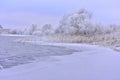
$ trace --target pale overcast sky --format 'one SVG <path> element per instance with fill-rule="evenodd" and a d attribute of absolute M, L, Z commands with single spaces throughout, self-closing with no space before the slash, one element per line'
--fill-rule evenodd
<path fill-rule="evenodd" d="M 0 24 L 4 26 L 11 27 L 20 27 L 18 28 L 25 26 L 32 25 L 30 24 L 35 24 L 42 25 L 46 23 L 57 24 L 57 23 L 61 17 L 65 14 L 75 11 L 79 10 L 79 9 L 83 8 L 87 9 L 93 13 L 93 19 L 97 21 L 99 21 L 103 23 L 107 24 L 111 23 L 120 24 L 120 0 L 0 0 Z"/>

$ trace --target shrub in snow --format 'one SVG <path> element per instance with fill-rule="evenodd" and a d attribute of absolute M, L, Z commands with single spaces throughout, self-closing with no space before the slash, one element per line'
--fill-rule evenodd
<path fill-rule="evenodd" d="M 43 35 L 42 31 L 43 30 L 39 29 L 35 31 L 31 34 L 34 35 Z"/>

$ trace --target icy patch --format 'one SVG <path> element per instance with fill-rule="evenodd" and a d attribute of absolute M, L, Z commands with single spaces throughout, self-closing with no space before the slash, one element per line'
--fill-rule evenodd
<path fill-rule="evenodd" d="M 0 36 L 0 68 L 2 69 L 7 68 L 11 68 L 11 67 L 23 64 L 34 62 L 36 60 L 40 60 L 45 57 L 50 56 L 59 56 L 72 54 L 72 53 L 77 51 L 75 50 L 64 47 L 60 46 L 44 45 L 39 45 L 24 43 L 14 42 L 15 39 L 19 37 L 11 36 L 12 37 L 6 36 Z"/>

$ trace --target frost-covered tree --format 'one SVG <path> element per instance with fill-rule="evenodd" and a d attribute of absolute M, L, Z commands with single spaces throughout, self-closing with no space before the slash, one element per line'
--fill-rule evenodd
<path fill-rule="evenodd" d="M 33 32 L 37 30 L 37 25 L 33 24 L 32 25 L 29 30 L 29 34 L 32 35 Z"/>
<path fill-rule="evenodd" d="M 55 33 L 54 32 L 54 31 L 51 24 L 45 24 L 42 28 L 42 34 L 47 35 Z"/>
<path fill-rule="evenodd" d="M 93 28 L 91 28 L 93 25 L 91 21 L 91 15 L 92 17 L 91 12 L 90 14 L 87 10 L 83 9 L 80 9 L 80 10 L 74 13 L 67 15 L 63 16 L 62 20 L 60 21 L 60 25 L 57 29 L 56 32 L 60 33 L 71 34 L 79 34 L 83 31 L 86 31 L 87 34 L 87 31 L 91 31 L 89 30 Z"/>
<path fill-rule="evenodd" d="M 2 25 L 0 25 L 0 35 L 2 33 L 2 29 L 3 29 Z"/>
<path fill-rule="evenodd" d="M 0 29 L 3 29 L 2 25 L 0 25 Z"/>
<path fill-rule="evenodd" d="M 17 30 L 10 30 L 10 34 L 18 34 Z"/>
<path fill-rule="evenodd" d="M 32 35 L 37 29 L 37 25 L 33 24 L 31 24 L 33 25 L 28 28 L 25 28 L 23 32 L 23 34 L 28 35 Z"/>

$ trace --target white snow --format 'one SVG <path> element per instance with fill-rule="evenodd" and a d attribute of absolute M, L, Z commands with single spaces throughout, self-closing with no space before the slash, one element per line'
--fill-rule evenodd
<path fill-rule="evenodd" d="M 0 36 L 10 36 L 21 37 L 26 37 L 31 35 L 26 35 L 14 34 L 0 34 Z"/>
<path fill-rule="evenodd" d="M 32 48 L 36 45 L 37 47 L 40 46 L 39 48 L 41 51 L 41 47 L 43 46 L 47 48 L 42 48 L 44 53 L 48 50 L 48 52 L 50 52 L 47 47 L 48 45 L 50 50 L 51 48 L 53 52 L 54 53 L 61 52 L 64 54 L 70 50 L 70 51 L 73 50 L 73 54 L 69 55 L 60 55 L 62 56 L 53 55 L 45 56 L 45 58 L 42 54 L 43 57 L 42 61 L 40 60 L 27 64 L 17 66 L 13 66 L 15 67 L 0 70 L 0 80 L 120 80 L 120 61 L 120 53 L 112 50 L 111 49 L 97 46 L 81 44 L 55 43 L 34 42 L 33 42 L 28 42 L 30 43 L 29 46 L 34 44 L 34 46 Z M 32 56 L 37 52 L 35 52 L 35 50 Z M 57 50 L 58 51 L 54 51 L 54 49 Z M 57 48 L 57 49 L 55 48 L 56 46 Z M 64 49 L 63 50 L 63 51 L 60 50 Z M 27 42 L 26 45 L 28 44 Z M 43 53 L 39 53 L 41 54 Z M 68 52 L 67 54 L 69 54 Z M 23 53 L 22 55 L 24 55 Z M 18 56 L 17 54 L 16 56 Z M 38 56 L 37 58 L 39 58 Z M 54 45 L 54 48 L 53 47 Z"/>

